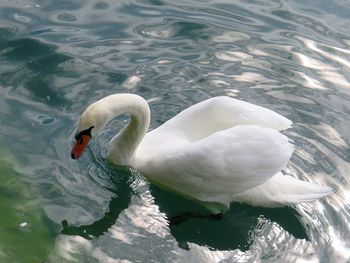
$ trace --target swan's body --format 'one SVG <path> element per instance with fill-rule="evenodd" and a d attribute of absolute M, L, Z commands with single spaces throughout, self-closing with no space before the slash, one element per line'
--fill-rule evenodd
<path fill-rule="evenodd" d="M 285 168 L 293 152 L 293 146 L 289 143 L 288 138 L 279 132 L 290 127 L 292 122 L 286 118 L 268 109 L 235 99 L 227 97 L 215 97 L 199 103 L 183 111 L 159 127 L 147 133 L 150 120 L 150 111 L 147 102 L 139 96 L 130 94 L 116 94 L 104 98 L 90 105 L 82 115 L 76 137 L 78 141 L 72 152 L 72 158 L 78 158 L 87 144 L 81 137 L 98 131 L 115 116 L 126 113 L 131 115 L 131 119 L 128 125 L 117 135 L 111 141 L 107 158 L 114 164 L 130 166 L 140 171 L 152 181 L 174 191 L 205 203 L 214 210 L 212 204 L 220 204 L 228 207 L 232 201 L 243 202 L 254 205 L 271 207 L 289 205 L 305 201 L 313 201 L 330 193 L 331 188 L 298 180 L 292 177 L 283 175 L 280 171 Z"/>

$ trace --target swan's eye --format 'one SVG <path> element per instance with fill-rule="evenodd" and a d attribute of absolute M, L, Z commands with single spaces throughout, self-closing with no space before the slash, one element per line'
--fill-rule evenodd
<path fill-rule="evenodd" d="M 91 138 L 91 131 L 94 127 L 95 126 L 91 126 L 91 127 L 78 133 L 76 133 L 75 138 L 77 142 L 78 140 L 80 145 L 82 143 L 81 139 L 82 141 L 81 137 L 82 139 L 82 135 L 89 135 Z"/>

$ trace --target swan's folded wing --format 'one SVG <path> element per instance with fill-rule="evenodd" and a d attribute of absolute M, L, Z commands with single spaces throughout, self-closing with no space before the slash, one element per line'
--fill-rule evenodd
<path fill-rule="evenodd" d="M 287 129 L 292 125 L 291 121 L 283 116 L 269 109 L 240 100 L 224 96 L 219 96 L 203 101 L 188 108 L 181 112 L 177 115 L 158 128 L 160 131 L 167 132 L 181 131 L 189 140 L 194 141 L 204 138 L 216 132 L 240 125 L 254 125 L 268 128 L 272 128 L 279 131 Z"/>
<path fill-rule="evenodd" d="M 160 151 L 156 158 L 148 161 L 144 171 L 150 178 L 154 177 L 155 180 L 161 184 L 184 194 L 189 195 L 203 201 L 210 202 L 217 201 L 221 195 L 224 203 L 226 197 L 242 192 L 257 186 L 263 183 L 286 166 L 293 152 L 293 146 L 288 142 L 288 138 L 277 131 L 273 129 L 246 125 L 248 126 L 240 126 L 215 133 L 204 139 L 191 143 L 183 143 L 171 149 L 164 147 L 164 151 Z"/>

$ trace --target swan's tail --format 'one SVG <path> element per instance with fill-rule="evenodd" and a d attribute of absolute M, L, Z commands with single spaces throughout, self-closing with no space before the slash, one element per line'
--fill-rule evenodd
<path fill-rule="evenodd" d="M 244 192 L 237 194 L 233 196 L 234 201 L 248 203 L 255 206 L 276 207 L 280 206 L 291 205 L 303 202 L 311 202 L 323 197 L 331 193 L 332 192 L 332 188 L 325 186 L 320 185 L 299 180 L 290 176 L 286 176 L 281 173 L 278 173 L 273 177 L 263 184 L 259 186 Z"/>

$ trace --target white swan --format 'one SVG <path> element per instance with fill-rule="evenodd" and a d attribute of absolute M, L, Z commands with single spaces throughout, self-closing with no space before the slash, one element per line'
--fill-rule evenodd
<path fill-rule="evenodd" d="M 227 97 L 215 97 L 196 104 L 183 111 L 159 127 L 147 133 L 150 121 L 150 110 L 146 101 L 141 96 L 130 94 L 114 94 L 106 97 L 90 105 L 81 116 L 76 136 L 77 141 L 72 150 L 71 155 L 75 160 L 80 157 L 92 136 L 102 129 L 104 125 L 117 115 L 127 114 L 131 116 L 128 125 L 117 135 L 111 140 L 107 159 L 114 164 L 132 167 L 140 171 L 153 182 L 183 195 L 200 201 L 214 213 L 223 212 L 233 201 L 246 203 L 256 206 L 274 207 L 315 200 L 330 193 L 331 188 L 302 181 L 283 174 L 279 171 L 285 168 L 293 152 L 293 146 L 288 142 L 288 138 L 279 132 L 290 127 L 292 122 L 286 118 L 268 109 L 235 99 Z"/>

